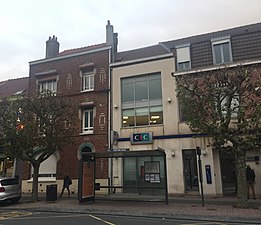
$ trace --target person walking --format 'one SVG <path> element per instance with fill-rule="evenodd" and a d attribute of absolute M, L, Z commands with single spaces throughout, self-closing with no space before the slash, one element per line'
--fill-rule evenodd
<path fill-rule="evenodd" d="M 253 169 L 248 165 L 247 164 L 246 173 L 246 177 L 248 189 L 247 196 L 249 200 L 250 194 L 250 188 L 252 192 L 253 199 L 256 199 L 255 194 L 255 186 L 254 188 L 255 180 L 255 173 Z"/>
<path fill-rule="evenodd" d="M 70 179 L 69 175 L 66 175 L 64 178 L 63 182 L 63 186 L 62 191 L 60 195 L 60 199 L 61 198 L 65 189 L 66 188 L 68 192 L 68 199 L 70 196 L 70 188 L 69 187 L 72 183 L 71 179 Z"/>

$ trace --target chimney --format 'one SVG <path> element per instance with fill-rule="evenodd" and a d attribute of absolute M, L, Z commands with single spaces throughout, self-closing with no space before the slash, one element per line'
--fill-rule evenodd
<path fill-rule="evenodd" d="M 49 39 L 50 40 L 46 41 L 46 58 L 51 58 L 57 56 L 59 53 L 59 42 L 57 41 L 57 37 L 56 37 L 53 35 L 52 39 L 50 36 Z"/>
<path fill-rule="evenodd" d="M 113 26 L 111 25 L 109 19 L 108 22 L 106 26 L 106 44 L 111 45 L 113 44 Z"/>
<path fill-rule="evenodd" d="M 118 52 L 117 51 L 118 39 L 118 35 L 117 33 L 113 33 L 113 26 L 111 25 L 109 19 L 108 22 L 106 26 L 106 43 L 107 45 L 111 45 L 113 49 L 114 53 Z"/>

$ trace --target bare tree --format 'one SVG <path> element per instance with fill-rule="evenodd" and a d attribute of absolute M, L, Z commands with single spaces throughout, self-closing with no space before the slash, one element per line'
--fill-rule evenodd
<path fill-rule="evenodd" d="M 260 69 L 254 66 L 238 66 L 234 68 L 224 68 L 213 71 L 205 72 L 200 72 L 188 75 L 176 76 L 177 88 L 177 95 L 181 109 L 187 123 L 193 132 L 206 134 L 212 138 L 213 148 L 233 154 L 235 161 L 237 180 L 237 196 L 239 200 L 237 204 L 240 207 L 247 207 L 247 186 L 245 169 L 246 167 L 246 152 L 260 147 L 261 143 L 261 80 Z"/>
<path fill-rule="evenodd" d="M 39 170 L 41 163 L 47 159 L 57 151 L 62 151 L 63 147 L 68 144 L 71 144 L 73 132 L 77 114 L 73 109 L 76 109 L 68 99 L 47 94 L 36 97 L 26 97 L 18 100 L 2 99 L 0 103 L 0 126 L 2 127 L 2 131 L 0 137 L 5 144 L 5 150 L 8 155 L 25 161 L 29 161 L 33 167 L 32 201 L 38 201 L 38 182 Z"/>

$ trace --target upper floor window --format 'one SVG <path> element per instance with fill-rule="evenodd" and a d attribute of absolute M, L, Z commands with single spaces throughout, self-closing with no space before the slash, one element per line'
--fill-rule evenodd
<path fill-rule="evenodd" d="M 83 109 L 82 112 L 82 133 L 93 133 L 93 109 Z"/>
<path fill-rule="evenodd" d="M 122 127 L 139 126 L 159 124 L 163 124 L 163 117 L 162 96 L 161 77 L 160 73 L 145 75 L 121 79 L 121 87 L 122 109 Z"/>
<path fill-rule="evenodd" d="M 232 61 L 232 52 L 231 48 L 230 37 L 225 37 L 227 38 L 217 39 L 211 39 L 212 43 L 213 61 L 214 65 L 222 64 L 227 63 L 233 62 Z"/>
<path fill-rule="evenodd" d="M 182 46 L 178 46 L 176 47 L 177 61 L 177 69 L 178 71 L 187 70 L 191 69 L 190 50 L 190 46 L 188 45 L 184 45 Z"/>
<path fill-rule="evenodd" d="M 40 94 L 45 94 L 46 92 L 50 92 L 54 94 L 58 93 L 57 92 L 57 80 L 55 79 L 51 79 L 53 80 L 47 80 L 39 81 L 38 84 L 38 90 Z"/>
<path fill-rule="evenodd" d="M 94 90 L 94 75 L 93 71 L 89 71 L 87 72 L 82 72 L 82 91 L 90 91 Z"/>

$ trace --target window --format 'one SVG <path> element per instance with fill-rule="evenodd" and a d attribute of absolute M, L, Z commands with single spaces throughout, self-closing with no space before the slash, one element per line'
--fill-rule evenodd
<path fill-rule="evenodd" d="M 82 133 L 93 133 L 93 109 L 83 109 L 82 112 Z"/>
<path fill-rule="evenodd" d="M 39 170 L 39 179 L 40 181 L 49 180 L 56 180 L 56 177 L 57 163 L 59 159 L 59 157 L 57 153 L 54 153 L 47 159 L 41 163 Z M 34 169 L 35 168 L 31 167 L 31 175 L 33 178 L 33 173 Z"/>
<path fill-rule="evenodd" d="M 212 43 L 213 61 L 214 65 L 222 64 L 227 63 L 233 62 L 232 61 L 232 53 L 230 39 L 228 36 L 228 38 L 218 39 L 212 39 Z"/>
<path fill-rule="evenodd" d="M 94 75 L 93 71 L 89 71 L 87 72 L 83 72 L 82 75 L 82 91 L 90 91 L 94 90 Z"/>
<path fill-rule="evenodd" d="M 40 94 L 43 94 L 47 92 L 48 91 L 49 91 L 54 94 L 58 93 L 57 92 L 57 83 L 56 79 L 51 79 L 53 80 L 49 80 L 39 81 L 38 84 L 38 89 Z"/>
<path fill-rule="evenodd" d="M 187 70 L 191 69 L 190 54 L 190 46 L 188 45 L 182 45 L 184 46 L 180 46 L 176 47 L 177 61 L 177 69 L 178 71 Z"/>
<path fill-rule="evenodd" d="M 122 108 L 122 127 L 139 126 L 143 126 L 159 124 L 163 124 L 163 114 L 162 99 L 161 76 L 160 73 L 153 74 L 133 77 L 129 78 L 125 78 L 121 80 L 121 86 Z"/>
<path fill-rule="evenodd" d="M 231 118 L 233 119 L 237 118 L 238 114 L 239 106 L 239 97 L 236 93 L 234 96 L 221 96 L 221 99 L 219 99 L 221 106 L 221 110 L 223 117 L 226 117 L 227 115 L 228 110 L 229 110 L 231 114 Z"/>

